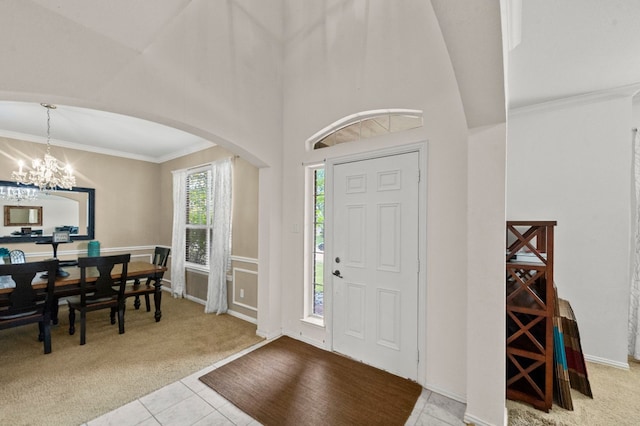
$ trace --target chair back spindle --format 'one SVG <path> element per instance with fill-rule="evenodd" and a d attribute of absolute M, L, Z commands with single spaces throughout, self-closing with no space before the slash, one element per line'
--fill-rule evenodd
<path fill-rule="evenodd" d="M 130 254 L 108 256 L 86 257 L 77 259 L 80 270 L 80 295 L 68 298 L 67 303 L 69 307 L 69 334 L 73 335 L 75 331 L 75 310 L 80 311 L 81 315 L 80 321 L 81 329 L 80 344 L 84 345 L 86 341 L 86 312 L 102 309 L 111 309 L 111 323 L 115 325 L 115 315 L 118 315 L 119 334 L 124 334 L 124 288 L 126 283 Z M 113 270 L 116 265 L 121 265 L 121 273 L 117 279 L 112 276 Z"/>

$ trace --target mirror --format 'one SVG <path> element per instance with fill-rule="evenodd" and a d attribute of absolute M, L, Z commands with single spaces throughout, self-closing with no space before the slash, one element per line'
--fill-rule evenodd
<path fill-rule="evenodd" d="M 42 226 L 42 206 L 16 206 L 4 205 L 4 226 Z"/>
<path fill-rule="evenodd" d="M 69 231 L 71 241 L 94 239 L 95 203 L 95 189 L 91 188 L 75 187 L 70 190 L 62 189 L 41 191 L 31 186 L 19 185 L 15 182 L 7 181 L 0 181 L 0 202 L 3 206 L 4 217 L 3 226 L 0 230 L 0 243 L 35 242 L 46 239 L 51 239 L 55 231 Z"/>

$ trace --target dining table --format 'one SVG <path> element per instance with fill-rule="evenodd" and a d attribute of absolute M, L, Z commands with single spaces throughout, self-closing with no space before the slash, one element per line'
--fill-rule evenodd
<path fill-rule="evenodd" d="M 163 266 L 159 266 L 149 262 L 139 261 L 132 261 L 127 264 L 127 280 L 144 279 L 150 278 L 155 288 L 154 297 L 155 311 L 154 316 L 156 322 L 159 322 L 162 316 L 161 309 L 162 285 L 162 275 L 168 269 Z M 62 276 L 58 275 L 55 281 L 54 296 L 58 299 L 68 296 L 79 294 L 80 290 L 80 269 L 76 266 L 60 267 L 67 273 Z M 98 270 L 94 267 L 88 267 L 86 274 L 86 279 L 88 283 L 96 281 L 99 275 Z M 36 288 L 45 288 L 48 281 L 39 274 L 33 280 L 32 285 Z M 122 265 L 115 265 L 110 276 L 115 280 L 120 280 L 122 273 Z M 58 305 L 54 303 L 54 309 L 52 313 L 52 323 L 58 324 Z M 0 294 L 13 292 L 13 288 L 1 288 Z M 137 285 L 147 285 L 144 283 Z"/>

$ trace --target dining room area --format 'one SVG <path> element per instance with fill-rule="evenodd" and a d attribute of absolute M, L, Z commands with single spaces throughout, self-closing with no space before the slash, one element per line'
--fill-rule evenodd
<path fill-rule="evenodd" d="M 55 258 L 60 261 L 60 271 L 79 272 L 76 263 L 79 258 L 98 254 L 105 255 L 130 254 L 131 265 L 141 262 L 153 263 L 155 247 L 173 248 L 174 212 L 187 208 L 174 209 L 174 172 L 194 170 L 226 159 L 231 161 L 229 262 L 226 279 L 229 310 L 246 320 L 255 322 L 257 317 L 258 237 L 258 167 L 222 147 L 211 144 L 193 153 L 186 153 L 178 148 L 168 156 L 165 150 L 160 157 L 148 156 L 133 158 L 124 151 L 105 154 L 88 146 L 72 148 L 51 145 L 49 153 L 72 167 L 75 184 L 69 189 L 60 187 L 36 191 L 37 195 L 30 195 L 35 185 L 20 184 L 11 173 L 19 171 L 20 162 L 27 163 L 42 157 L 45 148 L 42 144 L 28 140 L 0 136 L 0 199 L 4 220 L 0 224 L 0 248 L 24 253 L 27 263 Z M 201 240 L 193 238 L 192 258 L 182 262 L 180 273 L 184 278 L 182 295 L 200 303 L 207 301 L 207 271 L 206 258 L 196 246 Z M 172 293 L 172 266 L 176 253 L 175 249 L 168 256 L 162 282 L 162 289 Z M 67 107 L 59 106 L 54 113 L 63 113 Z M 52 115 L 53 120 L 61 115 Z"/>
<path fill-rule="evenodd" d="M 209 146 L 196 152 L 161 160 L 154 158 L 136 159 L 121 155 L 110 155 L 88 150 L 53 147 L 46 152 L 73 165 L 74 185 L 39 189 L 37 183 L 22 183 L 16 176 L 22 169 L 18 161 L 42 157 L 43 145 L 26 140 L 0 137 L 0 200 L 4 219 L 0 228 L 0 362 L 13 366 L 4 373 L 0 388 L 0 424 L 81 424 L 208 366 L 262 340 L 256 333 L 257 303 L 257 220 L 258 168 L 219 146 Z M 224 275 L 226 315 L 205 314 L 209 282 L 206 266 L 197 264 L 198 259 L 205 261 L 200 251 L 194 251 L 178 266 L 183 288 L 178 293 L 172 284 L 174 225 L 173 174 L 221 161 L 231 163 L 232 231 L 228 267 Z M 36 305 L 35 310 L 15 310 L 30 297 Z"/>

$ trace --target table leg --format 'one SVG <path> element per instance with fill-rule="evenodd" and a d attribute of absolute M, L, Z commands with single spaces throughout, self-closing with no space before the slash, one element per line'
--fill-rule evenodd
<path fill-rule="evenodd" d="M 154 294 L 155 313 L 155 317 L 156 323 L 160 321 L 162 315 L 161 310 L 162 285 L 161 279 L 155 279 L 154 282 L 155 291 Z"/>

